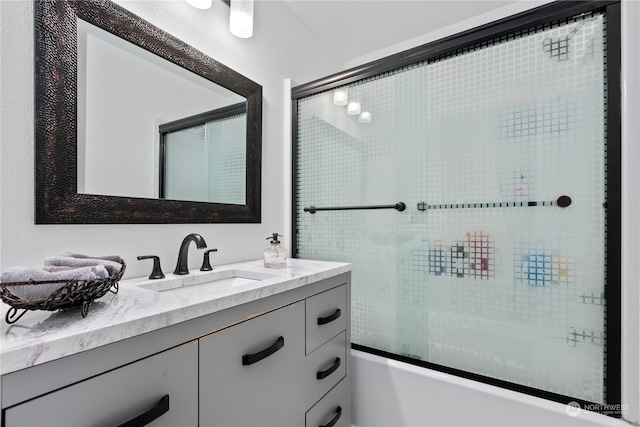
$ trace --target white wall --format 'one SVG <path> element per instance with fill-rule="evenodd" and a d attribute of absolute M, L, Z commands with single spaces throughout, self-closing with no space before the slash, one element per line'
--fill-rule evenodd
<path fill-rule="evenodd" d="M 153 254 L 160 255 L 164 272 L 171 272 L 175 266 L 179 245 L 185 235 L 192 232 L 201 233 L 210 248 L 219 248 L 211 262 L 218 264 L 260 258 L 267 243 L 265 238 L 275 231 L 288 236 L 290 228 L 284 218 L 284 201 L 290 187 L 284 185 L 290 173 L 290 164 L 283 161 L 290 142 L 286 137 L 285 118 L 291 110 L 285 110 L 285 78 L 301 82 L 309 81 L 341 70 L 344 64 L 318 40 L 313 38 L 286 6 L 279 2 L 257 2 L 255 9 L 256 23 L 253 37 L 247 40 L 236 38 L 228 32 L 228 7 L 218 1 L 207 11 L 196 10 L 182 1 L 117 1 L 117 3 L 262 85 L 264 98 L 263 127 L 262 224 L 126 225 L 34 225 L 34 101 L 33 1 L 1 0 L 0 5 L 0 56 L 2 63 L 0 81 L 0 270 L 16 265 L 40 266 L 44 257 L 71 250 L 95 255 L 117 253 L 124 257 L 128 264 L 126 278 L 150 274 L 151 264 L 147 261 L 136 261 L 136 255 Z M 190 268 L 199 267 L 203 254 L 192 245 L 190 252 Z"/>
<path fill-rule="evenodd" d="M 358 57 L 350 59 L 346 61 L 346 67 L 350 68 L 388 56 L 399 52 L 431 42 L 505 18 L 552 2 L 555 0 L 521 0 L 514 2 L 505 2 L 505 6 L 477 15 L 472 18 L 460 21 L 454 24 L 443 27 L 401 42 L 394 45 L 385 47 Z M 456 8 L 447 8 L 444 10 L 438 10 L 438 13 L 446 16 L 457 12 Z"/>
<path fill-rule="evenodd" d="M 640 299 L 640 212 L 640 86 L 638 77 L 640 73 L 640 2 L 636 0 L 623 0 L 622 11 L 622 149 L 622 273 L 623 282 L 622 289 L 622 391 L 623 403 L 630 403 L 629 412 L 625 418 L 636 423 L 640 422 L 640 326 L 640 317 L 639 313 Z"/>

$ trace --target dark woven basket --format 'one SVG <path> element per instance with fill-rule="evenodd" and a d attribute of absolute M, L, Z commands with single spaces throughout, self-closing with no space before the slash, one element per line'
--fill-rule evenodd
<path fill-rule="evenodd" d="M 107 278 L 91 280 L 53 281 L 44 281 L 10 282 L 0 283 L 0 299 L 12 307 L 6 312 L 5 321 L 10 324 L 14 323 L 22 317 L 28 310 L 40 310 L 53 311 L 80 306 L 82 317 L 87 315 L 89 306 L 94 300 L 104 296 L 107 292 L 118 293 L 118 282 L 124 273 L 126 265 L 122 259 L 122 266 L 119 272 Z M 28 301 L 16 296 L 8 290 L 6 286 L 32 286 L 42 284 L 59 284 L 65 283 L 45 299 Z M 18 310 L 23 310 L 19 315 Z"/>

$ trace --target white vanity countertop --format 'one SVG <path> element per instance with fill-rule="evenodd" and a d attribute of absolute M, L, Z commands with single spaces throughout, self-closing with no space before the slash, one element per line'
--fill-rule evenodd
<path fill-rule="evenodd" d="M 192 298 L 162 293 L 140 288 L 140 284 L 152 282 L 145 278 L 120 280 L 118 294 L 108 293 L 90 305 L 87 316 L 82 318 L 79 307 L 61 312 L 29 311 L 13 325 L 6 324 L 5 316 L 10 306 L 0 302 L 1 325 L 0 346 L 0 374 L 6 374 L 155 330 L 296 288 L 350 271 L 350 264 L 343 263 L 288 259 L 286 269 L 264 269 L 262 259 L 223 266 L 214 266 L 213 270 L 234 268 L 259 272 L 273 276 L 269 279 L 217 291 L 215 296 L 206 298 Z M 192 270 L 193 277 L 203 273 Z"/>

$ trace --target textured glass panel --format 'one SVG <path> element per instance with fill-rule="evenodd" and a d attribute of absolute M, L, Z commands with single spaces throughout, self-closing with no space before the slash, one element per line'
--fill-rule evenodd
<path fill-rule="evenodd" d="M 165 197 L 169 199 L 198 201 L 244 205 L 246 200 L 246 114 L 239 114 L 214 120 L 198 125 L 166 133 L 165 139 L 166 160 L 164 177 Z"/>
<path fill-rule="evenodd" d="M 352 262 L 352 342 L 454 368 L 589 401 L 604 403 L 605 320 L 605 173 L 606 163 L 605 94 L 606 60 L 604 15 L 583 15 L 577 18 L 515 34 L 339 88 L 347 92 L 349 102 L 360 102 L 361 111 L 370 113 L 370 123 L 347 113 L 347 106 L 334 105 L 334 90 L 298 100 L 297 199 L 298 257 Z M 323 207 L 392 204 L 402 201 L 407 205 L 406 211 L 373 210 L 302 212 L 305 206 Z"/>
<path fill-rule="evenodd" d="M 246 114 L 242 114 L 215 120 L 207 123 L 208 165 L 209 176 L 208 181 L 208 200 L 219 203 L 244 205 L 246 201 Z"/>
<path fill-rule="evenodd" d="M 205 159 L 206 147 L 205 141 L 206 135 L 206 129 L 204 125 L 200 125 L 166 134 L 165 155 L 166 160 L 164 177 L 165 195 L 166 199 L 185 200 L 204 201 L 207 180 Z"/>

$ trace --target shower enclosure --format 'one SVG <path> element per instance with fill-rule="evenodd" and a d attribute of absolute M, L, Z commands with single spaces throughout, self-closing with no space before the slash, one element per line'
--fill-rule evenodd
<path fill-rule="evenodd" d="M 603 413 L 620 402 L 619 369 L 619 138 L 616 76 L 619 65 L 618 3 L 564 2 L 382 60 L 377 63 L 294 89 L 294 257 L 352 262 L 352 340 L 355 348 L 565 403 L 575 401 Z"/>

